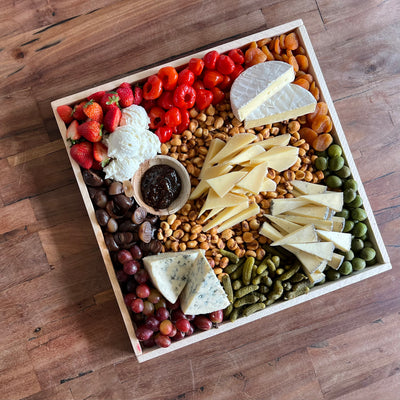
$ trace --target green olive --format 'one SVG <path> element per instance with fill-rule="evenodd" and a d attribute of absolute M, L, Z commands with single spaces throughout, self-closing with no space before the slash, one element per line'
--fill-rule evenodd
<path fill-rule="evenodd" d="M 353 179 L 349 179 L 345 181 L 343 185 L 344 189 L 351 188 L 355 190 L 358 190 L 358 186 L 357 182 Z"/>
<path fill-rule="evenodd" d="M 358 271 L 364 269 L 366 267 L 366 263 L 364 259 L 357 257 L 353 259 L 351 263 L 352 263 L 353 270 Z"/>
<path fill-rule="evenodd" d="M 352 202 L 348 203 L 348 206 L 352 208 L 358 208 L 362 206 L 363 205 L 363 201 L 361 197 L 362 196 L 356 195 L 356 197 Z"/>
<path fill-rule="evenodd" d="M 342 179 L 347 178 L 351 175 L 351 171 L 349 167 L 345 165 L 341 169 L 336 172 L 337 175 L 342 178 Z"/>
<path fill-rule="evenodd" d="M 364 209 L 358 207 L 358 208 L 353 209 L 351 212 L 351 217 L 355 220 L 360 221 L 364 221 L 367 217 L 367 215 Z"/>
<path fill-rule="evenodd" d="M 334 175 L 331 175 L 327 177 L 325 181 L 328 187 L 333 188 L 338 188 L 342 186 L 342 180 L 338 177 Z"/>
<path fill-rule="evenodd" d="M 316 169 L 323 171 L 327 169 L 328 163 L 328 162 L 327 158 L 323 157 L 318 157 L 314 162 Z"/>
<path fill-rule="evenodd" d="M 334 157 L 329 159 L 329 163 L 328 163 L 330 171 L 339 171 L 344 165 L 344 158 L 340 156 L 338 157 Z"/>
<path fill-rule="evenodd" d="M 357 252 L 364 248 L 364 244 L 363 240 L 362 240 L 358 238 L 354 238 L 352 241 L 351 248 L 352 251 Z"/>
<path fill-rule="evenodd" d="M 344 261 L 343 263 L 338 270 L 341 275 L 346 275 L 346 276 L 352 273 L 353 271 L 353 267 L 350 261 Z"/>
<path fill-rule="evenodd" d="M 354 256 L 354 252 L 351 250 L 349 250 L 349 251 L 345 253 L 345 259 L 346 261 L 350 261 L 353 260 Z"/>
<path fill-rule="evenodd" d="M 366 225 L 362 222 L 357 222 L 354 227 L 352 231 L 353 235 L 360 238 L 366 234 L 368 229 Z"/>
<path fill-rule="evenodd" d="M 356 191 L 354 189 L 348 188 L 349 189 L 345 189 L 343 193 L 343 199 L 345 203 L 350 203 L 355 200 L 355 199 L 357 195 Z"/>
<path fill-rule="evenodd" d="M 348 219 L 350 216 L 350 211 L 348 209 L 344 208 L 343 207 L 342 211 L 338 212 L 335 213 L 335 216 L 342 217 L 346 219 Z"/>
<path fill-rule="evenodd" d="M 346 233 L 350 232 L 353 228 L 354 226 L 354 222 L 350 220 L 346 220 L 345 223 L 345 225 L 343 229 L 343 232 Z"/>
<path fill-rule="evenodd" d="M 369 247 L 364 247 L 360 252 L 360 257 L 366 261 L 370 261 L 374 259 L 376 255 L 376 251 L 373 248 Z"/>
<path fill-rule="evenodd" d="M 339 145 L 335 144 L 332 144 L 328 149 L 328 153 L 329 157 L 340 157 L 342 154 L 342 149 Z"/>
<path fill-rule="evenodd" d="M 325 271 L 326 278 L 330 281 L 338 280 L 340 277 L 340 272 L 335 270 L 331 268 L 329 268 L 329 269 Z"/>

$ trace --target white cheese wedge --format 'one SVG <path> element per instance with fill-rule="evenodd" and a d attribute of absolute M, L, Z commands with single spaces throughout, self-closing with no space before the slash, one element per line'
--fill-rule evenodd
<path fill-rule="evenodd" d="M 273 136 L 258 142 L 248 145 L 251 146 L 260 146 L 267 150 L 275 146 L 284 146 L 288 145 L 290 140 L 291 136 L 290 134 L 280 134 L 282 135 Z"/>
<path fill-rule="evenodd" d="M 233 169 L 232 165 L 221 164 L 217 164 L 219 165 L 211 166 L 205 169 L 201 178 L 203 180 L 211 179 L 227 173 Z"/>
<path fill-rule="evenodd" d="M 276 182 L 269 178 L 265 177 L 261 187 L 260 190 L 260 192 L 268 192 L 275 191 L 276 189 Z"/>
<path fill-rule="evenodd" d="M 207 193 L 210 187 L 207 181 L 205 180 L 201 180 L 194 190 L 192 192 L 189 198 L 191 199 L 195 199 L 200 198 L 203 194 Z"/>
<path fill-rule="evenodd" d="M 271 215 L 266 215 L 268 219 L 272 222 L 283 235 L 285 235 L 294 231 L 302 227 L 298 224 L 279 217 Z"/>
<path fill-rule="evenodd" d="M 335 246 L 332 242 L 315 242 L 313 243 L 291 243 L 292 247 L 302 251 L 319 257 L 323 259 L 330 260 L 332 259 L 333 254 Z"/>
<path fill-rule="evenodd" d="M 327 188 L 327 186 L 319 184 L 312 183 L 304 181 L 296 180 L 294 180 L 290 182 L 294 188 L 295 188 L 300 192 L 303 194 L 320 194 L 326 192 Z"/>
<path fill-rule="evenodd" d="M 344 256 L 340 254 L 334 252 L 331 260 L 328 261 L 328 265 L 332 268 L 336 270 L 341 266 L 344 260 Z"/>
<path fill-rule="evenodd" d="M 342 211 L 343 205 L 343 192 L 326 191 L 326 193 L 316 194 L 304 195 L 302 198 L 306 199 L 315 204 L 324 205 L 338 212 Z"/>
<path fill-rule="evenodd" d="M 296 163 L 298 156 L 299 150 L 297 147 L 289 146 L 275 146 L 265 152 L 260 154 L 249 161 L 246 166 L 256 165 L 267 161 L 268 167 L 269 167 L 279 172 L 281 172 L 289 168 Z"/>
<path fill-rule="evenodd" d="M 182 292 L 180 298 L 180 305 L 183 313 L 191 315 L 206 314 L 226 308 L 230 303 L 224 290 L 215 274 L 204 255 L 200 253 L 195 260 L 187 281 L 187 283 Z"/>
<path fill-rule="evenodd" d="M 303 269 L 309 274 L 311 274 L 320 269 L 325 267 L 327 263 L 327 260 L 318 256 L 305 252 L 291 245 L 285 245 L 283 247 L 293 253 L 303 265 Z"/>
<path fill-rule="evenodd" d="M 226 143 L 223 148 L 219 151 L 210 159 L 210 163 L 213 164 L 218 163 L 227 159 L 238 153 L 243 149 L 250 143 L 256 139 L 255 135 L 251 133 L 240 133 L 231 137 Z"/>
<path fill-rule="evenodd" d="M 235 225 L 256 215 L 260 212 L 260 208 L 259 207 L 256 203 L 252 203 L 250 206 L 232 217 L 219 226 L 217 233 L 220 233 L 229 228 Z"/>
<path fill-rule="evenodd" d="M 287 214 L 303 216 L 310 217 L 318 218 L 326 220 L 330 214 L 330 210 L 329 208 L 325 206 L 310 205 L 306 205 L 304 206 L 290 210 L 286 212 Z M 301 196 L 300 198 L 296 198 L 301 201 Z"/>
<path fill-rule="evenodd" d="M 321 282 L 325 279 L 325 274 L 319 271 L 318 270 L 311 274 L 310 274 L 305 270 L 307 276 L 311 284 L 315 284 Z"/>
<path fill-rule="evenodd" d="M 284 236 L 280 239 L 274 242 L 270 245 L 274 246 L 290 244 L 297 243 L 303 243 L 316 242 L 318 239 L 316 231 L 313 225 L 306 225 Z"/>
<path fill-rule="evenodd" d="M 188 250 L 183 252 L 174 252 L 162 253 L 158 255 L 148 256 L 143 258 L 143 263 L 145 268 L 149 274 L 151 280 L 154 285 L 166 299 L 172 303 L 176 302 L 187 281 L 187 278 L 191 270 L 194 260 L 196 259 L 200 252 L 199 250 Z"/>
<path fill-rule="evenodd" d="M 332 218 L 333 225 L 333 229 L 332 230 L 336 232 L 342 232 L 344 228 L 345 224 L 346 221 L 344 217 L 334 216 Z"/>
<path fill-rule="evenodd" d="M 205 211 L 216 208 L 225 207 L 230 207 L 238 205 L 243 203 L 247 203 L 248 201 L 247 197 L 243 195 L 238 194 L 228 193 L 223 197 L 219 197 L 213 189 L 210 189 L 207 196 L 206 200 L 204 203 L 202 208 L 199 213 L 198 217 L 200 217 Z"/>
<path fill-rule="evenodd" d="M 247 147 L 235 156 L 227 160 L 224 164 L 235 165 L 235 164 L 239 165 L 247 162 L 258 155 L 265 152 L 264 148 L 258 145 L 255 145 L 251 147 Z"/>
<path fill-rule="evenodd" d="M 203 175 L 207 168 L 211 166 L 210 161 L 225 145 L 225 142 L 220 139 L 216 138 L 215 138 L 211 140 L 205 159 L 203 163 L 202 169 L 199 175 L 199 178 L 203 178 Z"/>
<path fill-rule="evenodd" d="M 226 174 L 218 176 L 214 178 L 208 179 L 207 182 L 212 189 L 216 192 L 218 196 L 222 197 L 226 195 L 235 185 L 238 182 L 248 174 L 246 172 L 238 171 L 230 172 Z"/>
<path fill-rule="evenodd" d="M 276 241 L 282 238 L 283 236 L 279 231 L 270 224 L 268 222 L 264 222 L 259 231 L 260 234 L 264 236 L 273 241 Z"/>
<path fill-rule="evenodd" d="M 293 67 L 287 63 L 279 61 L 271 61 L 260 63 L 248 68 L 236 78 L 231 88 L 230 97 L 232 111 L 236 118 L 242 121 L 254 110 L 289 83 L 293 81 L 295 77 Z"/>
<path fill-rule="evenodd" d="M 207 216 L 204 220 L 204 222 L 213 217 L 223 210 L 224 210 L 224 207 L 218 207 L 220 208 L 215 208 L 211 210 L 210 211 L 207 215 Z"/>
<path fill-rule="evenodd" d="M 336 248 L 345 252 L 349 251 L 351 248 L 352 235 L 350 233 L 334 232 L 325 231 L 317 230 L 317 234 L 322 240 L 329 241 L 333 242 Z"/>
<path fill-rule="evenodd" d="M 242 211 L 248 208 L 248 202 L 244 202 L 236 206 L 226 208 L 215 216 L 215 218 L 213 219 L 204 226 L 203 227 L 203 231 L 206 232 L 215 227 L 225 222 L 225 221 L 238 214 Z"/>
<path fill-rule="evenodd" d="M 301 199 L 303 198 L 280 198 L 278 199 L 272 199 L 270 204 L 270 211 L 272 215 L 278 215 L 308 204 L 310 203 L 306 200 Z"/>
<path fill-rule="evenodd" d="M 249 129 L 255 127 L 274 123 L 294 118 L 313 112 L 315 109 L 317 102 L 314 96 L 309 91 L 298 85 L 294 84 L 288 84 L 270 98 L 261 104 L 245 117 L 244 125 L 245 129 Z"/>
<path fill-rule="evenodd" d="M 267 173 L 268 169 L 267 163 L 263 163 L 254 167 L 251 171 L 246 174 L 246 176 L 236 183 L 236 187 L 237 186 L 246 190 L 254 194 L 258 194 L 260 191 Z"/>
<path fill-rule="evenodd" d="M 299 223 L 297 224 L 304 225 L 312 224 L 316 227 L 315 228 L 328 231 L 332 231 L 333 227 L 333 222 L 328 220 L 325 220 L 317 218 L 300 216 L 284 214 L 280 214 L 281 218 L 284 218 L 292 222 Z"/>

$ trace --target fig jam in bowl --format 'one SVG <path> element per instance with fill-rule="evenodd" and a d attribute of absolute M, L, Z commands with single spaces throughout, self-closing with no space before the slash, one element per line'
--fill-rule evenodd
<path fill-rule="evenodd" d="M 154 215 L 166 215 L 175 213 L 185 205 L 190 195 L 191 188 L 190 177 L 184 166 L 177 160 L 169 156 L 158 155 L 142 163 L 132 179 L 135 200 L 141 206 L 145 208 L 150 213 Z"/>

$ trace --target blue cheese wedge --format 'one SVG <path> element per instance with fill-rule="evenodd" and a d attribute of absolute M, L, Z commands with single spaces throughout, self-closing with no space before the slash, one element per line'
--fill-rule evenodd
<path fill-rule="evenodd" d="M 205 256 L 201 252 L 195 260 L 185 288 L 184 288 L 180 297 L 180 303 L 182 311 L 186 314 L 192 315 L 205 314 L 226 308 L 230 303 L 227 296 L 214 272 L 210 266 Z"/>
<path fill-rule="evenodd" d="M 309 91 L 298 85 L 294 84 L 288 84 L 282 88 L 282 89 L 260 105 L 246 116 L 244 126 L 246 130 L 251 128 L 274 123 L 290 119 L 313 112 L 315 109 L 317 101 Z"/>
<path fill-rule="evenodd" d="M 149 274 L 151 280 L 154 285 L 167 300 L 172 303 L 175 303 L 186 284 L 188 276 L 191 272 L 194 261 L 199 254 L 203 254 L 201 250 L 189 250 L 177 253 L 173 252 L 162 253 L 157 255 L 149 256 L 143 258 L 143 263 L 145 268 Z"/>
<path fill-rule="evenodd" d="M 260 63 L 248 68 L 236 78 L 232 86 L 230 94 L 230 99 L 233 113 L 238 120 L 243 121 L 251 112 L 276 93 L 281 90 L 284 86 L 293 81 L 295 77 L 293 67 L 287 63 L 280 61 L 270 61 L 268 62 Z"/>

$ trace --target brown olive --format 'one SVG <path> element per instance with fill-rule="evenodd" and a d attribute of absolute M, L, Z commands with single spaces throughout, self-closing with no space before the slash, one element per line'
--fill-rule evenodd
<path fill-rule="evenodd" d="M 154 225 L 157 223 L 158 219 L 159 218 L 155 215 L 153 215 L 149 214 L 146 218 L 146 220 L 150 222 L 153 226 Z"/>
<path fill-rule="evenodd" d="M 146 219 L 147 213 L 146 209 L 142 207 L 138 207 L 133 213 L 131 219 L 132 217 L 132 221 L 136 224 L 140 224 Z"/>
<path fill-rule="evenodd" d="M 140 240 L 144 242 L 144 243 L 148 243 L 150 242 L 152 238 L 153 230 L 152 226 L 149 221 L 145 221 L 140 225 L 139 230 L 139 232 L 138 232 Z"/>
<path fill-rule="evenodd" d="M 103 209 L 99 209 L 95 212 L 97 220 L 100 226 L 106 226 L 110 218 L 107 212 Z"/>
<path fill-rule="evenodd" d="M 103 179 L 91 170 L 83 170 L 82 175 L 85 182 L 88 186 L 97 187 L 98 187 L 103 185 Z"/>
<path fill-rule="evenodd" d="M 105 208 L 109 215 L 114 218 L 119 219 L 123 217 L 124 212 L 121 212 L 115 205 L 113 200 L 109 200 L 107 203 Z"/>
<path fill-rule="evenodd" d="M 119 194 L 113 198 L 114 203 L 119 209 L 125 213 L 133 204 L 133 200 L 123 194 Z"/>
<path fill-rule="evenodd" d="M 139 228 L 139 226 L 135 224 L 130 220 L 124 220 L 119 226 L 119 231 L 122 232 L 126 232 L 128 231 L 133 232 L 138 230 Z"/>
<path fill-rule="evenodd" d="M 132 242 L 133 240 L 133 234 L 130 232 L 118 232 L 114 234 L 114 239 L 116 243 L 120 246 L 124 244 L 127 244 Z"/>
<path fill-rule="evenodd" d="M 107 223 L 107 230 L 112 233 L 117 232 L 118 228 L 118 223 L 114 218 L 110 218 Z"/>
<path fill-rule="evenodd" d="M 157 239 L 152 239 L 149 244 L 150 245 L 150 249 L 149 249 L 151 253 L 157 254 L 161 252 L 162 248 L 163 247 L 161 242 Z"/>
<path fill-rule="evenodd" d="M 119 246 L 117 244 L 112 234 L 107 232 L 105 232 L 104 235 L 105 242 L 107 247 L 109 250 L 110 251 L 117 251 L 119 250 Z"/>
<path fill-rule="evenodd" d="M 109 187 L 109 195 L 115 195 L 122 194 L 123 192 L 123 186 L 121 182 L 113 181 Z"/>
<path fill-rule="evenodd" d="M 101 208 L 105 208 L 108 199 L 104 191 L 99 190 L 98 189 L 93 198 L 93 202 L 97 207 Z"/>

